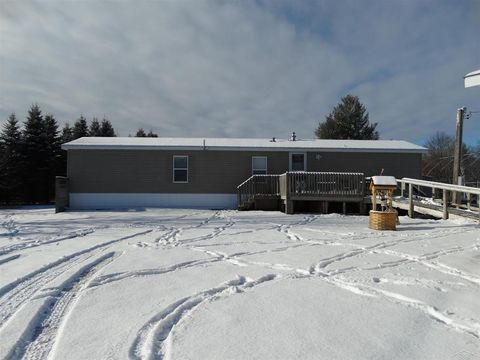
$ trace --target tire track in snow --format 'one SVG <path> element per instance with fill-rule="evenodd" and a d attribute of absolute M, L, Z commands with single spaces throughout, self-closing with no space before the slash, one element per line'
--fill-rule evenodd
<path fill-rule="evenodd" d="M 311 274 L 322 274 L 322 276 L 334 276 L 351 272 L 377 270 L 415 263 L 428 267 L 448 275 L 455 276 L 480 286 L 480 278 L 474 275 L 446 265 L 437 262 L 431 261 L 442 256 L 470 250 L 479 250 L 480 244 L 475 244 L 467 247 L 458 246 L 448 249 L 444 249 L 419 255 L 412 255 L 391 250 L 374 250 L 369 252 L 374 253 L 384 254 L 392 256 L 400 257 L 400 259 L 377 264 L 376 266 L 366 267 L 355 266 L 331 270 L 329 271 L 325 269 L 332 261 L 321 262 L 315 266 L 311 266 L 308 272 Z M 338 261 L 358 255 L 357 250 L 352 250 L 350 253 L 343 253 L 349 256 L 340 256 L 334 261 Z M 336 258 L 336 256 L 329 259 Z"/>
<path fill-rule="evenodd" d="M 205 225 L 209 223 L 214 219 L 227 219 L 226 223 L 219 226 L 214 227 L 213 231 L 205 235 L 181 240 L 179 244 L 184 245 L 200 241 L 209 240 L 213 240 L 225 231 L 235 225 L 235 220 L 234 222 L 231 218 L 225 217 L 222 218 L 220 212 L 217 212 L 219 213 L 207 222 L 208 223 L 202 224 Z"/>
<path fill-rule="evenodd" d="M 443 324 L 449 328 L 472 336 L 476 338 L 480 338 L 480 323 L 470 319 L 467 323 L 465 320 L 461 322 L 450 317 L 441 312 L 439 309 L 422 301 L 415 299 L 393 292 L 380 289 L 367 285 L 363 285 L 332 277 L 321 277 L 326 281 L 331 284 L 356 294 L 364 296 L 375 297 L 381 297 L 398 304 L 416 309 L 422 312 L 430 318 L 438 322 Z"/>
<path fill-rule="evenodd" d="M 204 247 L 186 247 L 187 249 L 204 253 L 212 257 L 207 259 L 192 260 L 178 263 L 168 266 L 160 268 L 146 269 L 114 273 L 98 277 L 90 285 L 92 288 L 131 278 L 139 277 L 160 275 L 179 270 L 200 266 L 204 266 L 223 261 L 238 266 L 243 267 L 251 265 L 258 266 L 272 270 L 289 271 L 287 272 L 298 271 L 302 272 L 285 264 L 252 261 L 244 259 L 243 256 L 247 256 L 272 252 L 280 252 L 294 247 L 307 246 L 302 243 L 297 245 L 277 248 L 252 252 L 240 252 L 229 255 L 223 252 L 205 249 Z"/>
<path fill-rule="evenodd" d="M 171 340 L 171 335 L 174 330 L 175 326 L 202 304 L 207 302 L 211 302 L 237 293 L 241 293 L 260 284 L 277 279 L 278 275 L 270 274 L 253 280 L 240 276 L 219 286 L 179 300 L 168 306 L 141 328 L 135 340 L 130 349 L 130 357 L 134 359 L 148 360 L 159 359 L 169 359 L 172 345 Z"/>
<path fill-rule="evenodd" d="M 83 267 L 61 285 L 55 291 L 38 311 L 31 321 L 29 326 L 12 350 L 8 357 L 10 358 L 37 359 L 46 359 L 54 346 L 58 336 L 61 336 L 61 329 L 64 325 L 69 315 L 76 304 L 81 294 L 98 272 L 118 257 L 120 254 L 112 252 L 102 256 Z"/>
<path fill-rule="evenodd" d="M 339 237 L 335 237 L 326 244 L 341 245 L 347 245 L 359 248 L 366 248 L 366 247 L 384 244 L 391 246 L 398 244 L 404 244 L 412 242 L 424 241 L 433 239 L 436 240 L 439 238 L 459 234 L 465 234 L 465 232 L 471 232 L 478 231 L 474 228 L 468 229 L 463 228 L 459 230 L 455 228 L 450 228 L 446 230 L 436 231 L 432 231 L 428 233 L 415 233 L 407 232 L 403 233 L 399 231 L 395 232 L 375 232 L 375 238 L 384 239 L 382 242 L 367 246 L 355 243 L 356 241 L 368 239 L 366 240 L 372 239 L 372 233 L 358 234 L 357 236 L 354 232 L 345 234 Z M 336 234 L 333 232 L 319 231 L 315 229 L 307 228 L 303 229 L 306 230 L 323 233 L 327 235 Z M 347 239 L 349 243 L 342 242 Z M 311 241 L 314 243 L 317 241 Z"/>
<path fill-rule="evenodd" d="M 298 272 L 303 273 L 303 269 L 297 269 L 286 264 L 264 262 L 258 261 L 253 261 L 245 259 L 244 257 L 259 254 L 270 252 L 281 252 L 292 247 L 283 247 L 275 249 L 263 250 L 258 251 L 254 252 L 241 252 L 230 254 L 230 255 L 223 252 L 204 249 L 203 247 L 191 247 L 190 249 L 195 251 L 199 251 L 207 254 L 214 257 L 215 261 L 223 261 L 227 262 L 236 266 L 243 267 L 252 265 L 261 267 L 272 270 L 292 272 Z M 296 246 L 302 246 L 301 244 Z"/>
<path fill-rule="evenodd" d="M 391 242 L 384 242 L 365 247 L 362 247 L 345 252 L 320 260 L 317 264 L 310 266 L 310 273 L 324 273 L 327 267 L 332 264 L 349 258 L 354 257 L 365 254 L 370 252 L 371 253 L 378 249 L 381 249 L 397 245 L 396 240 Z"/>
<path fill-rule="evenodd" d="M 209 264 L 220 261 L 222 259 L 203 259 L 201 260 L 193 260 L 179 263 L 169 266 L 163 268 L 151 269 L 146 269 L 134 271 L 122 272 L 104 275 L 97 278 L 91 283 L 90 287 L 96 287 L 129 278 L 148 276 L 159 275 L 175 271 L 192 267 L 201 266 Z"/>
<path fill-rule="evenodd" d="M 215 212 L 213 215 L 202 221 L 197 225 L 192 226 L 189 228 L 199 228 L 203 226 L 208 224 L 209 223 L 214 220 L 220 218 L 221 212 L 219 211 L 215 211 Z"/>
<path fill-rule="evenodd" d="M 16 255 L 15 255 L 2 259 L 0 259 L 0 265 L 4 264 L 10 261 L 17 259 L 22 255 L 18 254 Z"/>
<path fill-rule="evenodd" d="M 477 250 L 480 248 L 480 244 L 475 244 L 468 247 L 463 247 L 459 246 L 448 249 L 444 249 L 418 256 L 389 250 L 383 251 L 383 253 L 403 258 L 403 260 L 413 263 L 414 262 L 433 269 L 439 272 L 456 277 L 457 277 L 477 285 L 480 285 L 480 277 L 446 265 L 435 261 L 429 261 L 447 255 L 470 250 Z"/>
<path fill-rule="evenodd" d="M 430 262 L 432 263 L 422 261 L 421 263 L 426 266 L 434 269 L 445 274 L 452 275 L 450 276 L 460 277 L 460 278 L 473 283 L 480 285 L 480 279 L 479 277 L 472 274 L 467 273 L 459 269 L 454 268 L 437 262 Z"/>
<path fill-rule="evenodd" d="M 420 239 L 398 239 L 379 243 L 368 246 L 350 250 L 321 260 L 317 264 L 310 266 L 310 273 L 318 272 L 332 264 L 349 258 L 370 253 L 382 253 L 390 255 L 400 254 L 393 251 L 383 250 L 397 245 L 414 241 L 418 241 Z M 426 254 L 419 256 L 421 257 L 425 256 L 431 259 L 440 256 L 456 252 L 472 249 L 479 249 L 480 244 L 476 244 L 470 247 L 461 247 L 459 246 L 452 249 L 446 249 L 439 250 L 430 254 Z M 407 258 L 406 253 L 402 255 L 406 259 L 398 263 L 407 263 L 406 260 L 417 261 L 414 256 Z M 392 267 L 396 262 L 391 262 L 388 267 Z"/>
<path fill-rule="evenodd" d="M 235 221 L 228 217 L 228 222 L 223 225 L 215 227 L 211 233 L 201 236 L 192 238 L 188 238 L 180 241 L 179 236 L 183 230 L 193 229 L 197 229 L 210 223 L 214 220 L 224 218 L 221 211 L 217 211 L 212 215 L 198 224 L 184 228 L 178 228 L 174 227 L 164 228 L 166 232 L 154 240 L 155 244 L 169 245 L 174 247 L 178 246 L 182 246 L 189 250 L 198 250 L 213 256 L 213 259 L 207 259 L 187 261 L 162 268 L 152 269 L 147 269 L 106 275 L 96 280 L 91 287 L 95 287 L 122 280 L 127 278 L 131 278 L 144 276 L 159 275 L 170 272 L 191 267 L 202 266 L 220 261 L 228 261 L 224 254 L 209 252 L 203 249 L 188 245 L 188 243 L 192 243 L 197 241 L 213 239 L 229 228 L 235 225 Z M 150 246 L 147 244 L 143 244 L 137 243 L 136 246 Z M 236 261 L 232 259 L 231 262 L 235 263 Z M 241 266 L 237 261 L 237 265 Z"/>
<path fill-rule="evenodd" d="M 221 211 L 216 211 L 213 215 L 202 221 L 196 225 L 185 227 L 186 228 L 172 226 L 167 228 L 167 232 L 156 239 L 155 243 L 159 245 L 167 246 L 169 245 L 175 247 L 184 244 L 204 240 L 212 239 L 217 236 L 228 228 L 234 225 L 234 223 L 230 218 L 226 225 L 215 227 L 213 231 L 209 234 L 197 237 L 189 238 L 180 241 L 180 236 L 183 231 L 193 229 L 198 229 L 210 223 L 214 220 L 223 218 Z"/>
<path fill-rule="evenodd" d="M 78 252 L 73 253 L 32 272 L 1 288 L 0 289 L 0 331 L 6 325 L 8 321 L 16 312 L 20 310 L 23 305 L 48 283 L 69 269 L 107 247 L 115 243 L 149 233 L 153 230 L 146 230 L 96 245 Z"/>
<path fill-rule="evenodd" d="M 277 224 L 277 231 L 278 231 L 284 234 L 289 240 L 297 242 L 302 241 L 306 241 L 301 236 L 291 231 L 292 226 L 297 226 L 306 225 L 312 222 L 318 218 L 318 216 L 314 215 L 306 215 L 308 216 L 304 216 L 302 220 L 293 223 L 288 225 L 282 224 Z"/>
<path fill-rule="evenodd" d="M 0 255 L 5 255 L 15 251 L 19 251 L 25 249 L 53 243 L 58 242 L 69 239 L 77 238 L 78 237 L 82 237 L 95 232 L 96 228 L 90 228 L 86 229 L 78 230 L 62 235 L 55 236 L 46 240 L 40 241 L 37 240 L 18 243 L 13 245 L 5 246 L 0 249 Z"/>

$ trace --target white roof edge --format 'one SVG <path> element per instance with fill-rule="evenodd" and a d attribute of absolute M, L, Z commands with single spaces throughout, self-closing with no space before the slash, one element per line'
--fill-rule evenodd
<path fill-rule="evenodd" d="M 473 87 L 480 86 L 480 70 L 479 70 L 472 72 L 464 76 L 464 87 L 467 88 Z"/>
<path fill-rule="evenodd" d="M 329 148 L 315 147 L 305 148 L 279 147 L 275 148 L 263 147 L 236 147 L 206 146 L 205 150 L 202 146 L 136 146 L 100 145 L 73 145 L 63 144 L 61 149 L 68 150 L 151 150 L 161 150 L 184 151 L 248 151 L 271 152 L 325 152 L 354 152 L 383 153 L 426 153 L 429 149 L 423 148 L 410 149 L 394 148 Z"/>
<path fill-rule="evenodd" d="M 248 138 L 250 139 L 228 138 L 145 138 L 115 137 L 111 138 L 91 137 L 84 137 L 61 145 L 64 150 L 97 150 L 101 149 L 120 150 L 193 150 L 242 151 L 318 151 L 341 152 L 399 152 L 422 153 L 426 151 L 424 147 L 402 140 L 360 140 L 300 139 L 296 141 L 291 141 L 283 139 L 278 139 L 274 142 L 269 139 Z"/>
<path fill-rule="evenodd" d="M 464 78 L 471 77 L 471 76 L 480 75 L 480 69 L 469 73 L 464 76 Z"/>

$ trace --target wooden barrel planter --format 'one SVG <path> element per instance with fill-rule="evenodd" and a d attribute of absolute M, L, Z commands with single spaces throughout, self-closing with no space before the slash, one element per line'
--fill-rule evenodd
<path fill-rule="evenodd" d="M 371 210 L 369 214 L 369 228 L 376 230 L 396 230 L 397 216 L 397 212 L 393 211 L 379 211 Z"/>

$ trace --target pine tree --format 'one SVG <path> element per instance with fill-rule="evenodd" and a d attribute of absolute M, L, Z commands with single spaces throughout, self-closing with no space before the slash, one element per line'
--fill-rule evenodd
<path fill-rule="evenodd" d="M 50 160 L 49 154 L 50 146 L 48 142 L 48 133 L 46 123 L 43 118 L 39 105 L 35 104 L 30 108 L 26 122 L 24 123 L 22 155 L 23 161 L 22 176 L 25 182 L 23 192 L 26 201 L 37 202 L 41 202 L 48 201 L 49 160 Z"/>
<path fill-rule="evenodd" d="M 152 132 L 154 131 L 150 130 L 146 136 L 149 137 L 153 137 L 157 138 L 158 136 L 158 134 Z"/>
<path fill-rule="evenodd" d="M 4 202 L 8 203 L 13 200 L 19 200 L 20 192 L 22 181 L 20 170 L 20 166 L 22 161 L 21 152 L 22 135 L 15 115 L 13 112 L 9 117 L 7 121 L 3 126 L 3 130 L 0 134 L 0 202 Z"/>
<path fill-rule="evenodd" d="M 60 143 L 60 139 L 59 134 L 58 125 L 56 120 L 52 114 L 47 114 L 44 119 L 45 123 L 45 126 L 46 134 L 49 146 L 52 151 L 56 151 L 59 147 Z"/>
<path fill-rule="evenodd" d="M 143 129 L 144 128 L 139 128 L 137 132 L 136 133 L 135 137 L 147 137 L 147 135 Z"/>
<path fill-rule="evenodd" d="M 97 118 L 95 117 L 94 117 L 91 122 L 89 130 L 89 135 L 87 136 L 96 137 L 101 136 L 101 129 L 100 124 Z"/>
<path fill-rule="evenodd" d="M 114 129 L 111 123 L 108 119 L 104 118 L 103 119 L 101 123 L 100 133 L 102 137 L 116 137 Z"/>
<path fill-rule="evenodd" d="M 73 139 L 77 139 L 83 137 L 89 136 L 88 126 L 87 123 L 86 118 L 82 115 L 81 114 L 80 118 L 75 121 L 73 129 Z"/>
<path fill-rule="evenodd" d="M 60 156 L 58 168 L 57 175 L 66 176 L 67 168 L 67 151 L 63 150 L 60 147 Z M 60 143 L 63 144 L 71 141 L 74 140 L 73 135 L 73 130 L 70 126 L 68 122 L 63 126 L 62 132 L 60 136 Z"/>
<path fill-rule="evenodd" d="M 47 185 L 45 197 L 46 201 L 53 199 L 55 192 L 55 176 L 62 171 L 62 162 L 61 143 L 61 139 L 59 135 L 58 125 L 56 120 L 53 115 L 47 114 L 44 119 L 45 124 L 46 134 L 47 147 L 48 151 L 46 155 L 46 159 L 48 166 L 48 172 Z"/>
<path fill-rule="evenodd" d="M 4 151 L 14 151 L 18 150 L 21 139 L 21 134 L 17 119 L 15 113 L 12 113 L 9 117 L 6 124 L 3 125 L 3 130 L 0 136 L 0 145 Z"/>
<path fill-rule="evenodd" d="M 74 140 L 73 135 L 73 130 L 70 126 L 68 122 L 64 125 L 64 126 L 62 130 L 61 139 L 61 144 L 66 143 L 71 141 Z"/>
<path fill-rule="evenodd" d="M 325 122 L 321 122 L 315 132 L 316 137 L 323 139 L 347 139 L 370 140 L 375 140 L 379 138 L 379 134 L 376 130 L 377 123 L 370 124 L 369 120 L 369 116 L 364 105 L 360 103 L 358 96 L 348 95 L 341 98 L 341 101 L 326 118 Z"/>

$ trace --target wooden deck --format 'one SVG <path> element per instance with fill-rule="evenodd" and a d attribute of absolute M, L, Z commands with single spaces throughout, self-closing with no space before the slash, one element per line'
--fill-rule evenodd
<path fill-rule="evenodd" d="M 310 201 L 318 201 L 318 211 L 328 213 L 328 204 L 332 202 L 343 203 L 343 212 L 346 213 L 346 203 L 359 203 L 359 213 L 366 213 L 365 209 L 371 205 L 371 196 L 367 190 L 367 180 L 362 173 L 308 172 L 287 172 L 279 175 L 253 175 L 237 187 L 238 208 L 242 210 L 256 209 L 269 210 L 278 210 L 282 209 L 289 214 L 294 212 L 296 203 Z M 480 210 L 478 206 L 480 199 L 480 188 L 475 188 L 415 179 L 404 178 L 398 181 L 398 189 L 401 196 L 394 199 L 393 206 L 399 209 L 407 210 L 410 217 L 418 213 L 446 219 L 451 215 L 455 217 L 463 217 L 480 220 Z M 427 193 L 436 194 L 431 189 L 442 190 L 442 199 L 426 198 L 419 195 Z M 466 205 L 454 204 L 451 200 L 456 198 L 456 194 L 462 195 L 466 200 Z M 408 196 L 402 196 L 408 191 Z"/>
<path fill-rule="evenodd" d="M 366 187 L 364 174 L 360 173 L 311 172 L 287 172 L 280 175 L 254 175 L 238 186 L 237 191 L 239 209 L 245 210 L 249 209 L 256 208 L 255 203 L 259 200 L 264 201 L 268 199 L 273 203 L 277 202 L 277 206 L 285 209 L 285 213 L 293 213 L 296 200 L 297 201 L 340 202 L 344 203 L 349 202 L 354 202 L 363 204 L 364 200 Z"/>

